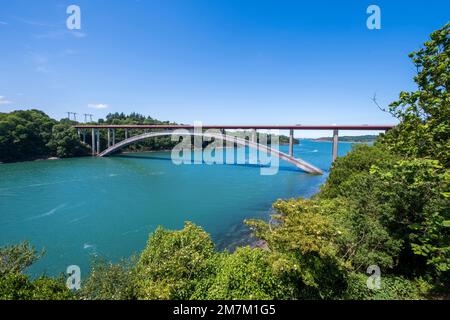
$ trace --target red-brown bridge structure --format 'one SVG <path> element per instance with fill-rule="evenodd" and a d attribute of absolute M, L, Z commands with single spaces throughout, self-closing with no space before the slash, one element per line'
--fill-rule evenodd
<path fill-rule="evenodd" d="M 76 125 L 74 126 L 78 131 L 80 138 L 83 137 L 83 141 L 86 142 L 86 134 L 87 130 L 92 130 L 91 139 L 92 155 L 102 157 L 112 154 L 129 145 L 146 139 L 164 136 L 169 136 L 176 133 L 178 136 L 181 128 L 188 135 L 194 136 L 199 135 L 214 139 L 229 140 L 237 144 L 255 148 L 261 151 L 270 153 L 282 159 L 295 165 L 308 173 L 319 174 L 323 173 L 321 170 L 303 160 L 293 157 L 293 150 L 294 132 L 304 130 L 329 130 L 333 132 L 332 147 L 332 160 L 335 161 L 338 155 L 339 131 L 387 131 L 393 128 L 393 125 L 201 125 L 201 132 L 196 131 L 199 126 L 191 125 L 159 124 L 160 125 L 134 125 L 136 124 L 122 125 L 99 124 L 97 125 Z M 284 130 L 289 131 L 289 154 L 283 153 L 279 151 L 257 143 L 257 130 Z M 225 133 L 225 130 L 249 130 L 253 132 L 251 141 L 236 137 L 228 137 L 222 134 L 215 134 L 204 130 L 210 129 L 220 130 L 221 133 Z M 107 149 L 100 151 L 100 130 L 107 130 Z M 124 130 L 125 139 L 116 144 L 116 130 Z M 137 135 L 131 137 L 128 130 L 138 130 L 144 133 Z"/>

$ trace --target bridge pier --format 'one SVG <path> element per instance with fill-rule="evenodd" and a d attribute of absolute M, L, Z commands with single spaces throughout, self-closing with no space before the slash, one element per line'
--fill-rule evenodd
<path fill-rule="evenodd" d="M 338 135 L 339 131 L 335 129 L 333 132 L 333 136 L 332 153 L 332 160 L 334 163 L 338 156 Z"/>
<path fill-rule="evenodd" d="M 112 144 L 114 147 L 116 138 L 115 133 L 115 129 L 112 129 L 113 136 L 112 140 Z"/>
<path fill-rule="evenodd" d="M 128 129 L 125 129 L 125 140 L 128 139 Z"/>
<path fill-rule="evenodd" d="M 111 139 L 110 141 L 111 137 L 111 130 L 109 127 L 107 130 L 107 147 L 110 148 L 111 144 Z"/>
<path fill-rule="evenodd" d="M 83 129 L 83 143 L 86 143 L 86 129 Z"/>
<path fill-rule="evenodd" d="M 294 130 L 291 129 L 290 131 L 289 140 L 289 156 L 292 157 L 293 157 L 293 146 L 294 134 Z"/>
<path fill-rule="evenodd" d="M 97 154 L 101 153 L 100 152 L 100 129 L 97 129 Z"/>
<path fill-rule="evenodd" d="M 92 149 L 92 156 L 95 156 L 96 152 L 95 154 L 95 131 L 93 127 L 92 129 L 92 133 L 91 137 L 92 143 L 91 145 Z"/>

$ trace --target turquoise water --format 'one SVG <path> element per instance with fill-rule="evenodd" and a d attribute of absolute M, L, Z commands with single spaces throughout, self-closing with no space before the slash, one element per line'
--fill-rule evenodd
<path fill-rule="evenodd" d="M 114 261 L 140 251 L 145 247 L 149 234 L 159 225 L 172 229 L 182 228 L 184 221 L 191 221 L 203 227 L 212 237 L 219 249 L 228 248 L 249 241 L 249 231 L 242 223 L 245 218 L 268 218 L 272 203 L 279 198 L 308 197 L 316 193 L 326 178 L 331 162 L 331 144 L 326 142 L 301 141 L 294 149 L 294 155 L 308 161 L 326 172 L 325 176 L 314 176 L 302 172 L 286 162 L 281 162 L 278 174 L 271 176 L 261 176 L 259 167 L 248 165 L 174 165 L 170 159 L 170 153 L 148 153 L 116 156 L 107 158 L 81 158 L 53 161 L 30 162 L 0 165 L 0 245 L 13 244 L 28 239 L 38 250 L 45 249 L 47 254 L 29 270 L 34 274 L 45 272 L 51 275 L 62 273 L 70 265 L 79 265 L 84 276 L 88 273 L 92 256 L 97 255 Z M 351 150 L 351 144 L 341 143 L 339 147 L 340 156 Z M 287 151 L 287 146 L 281 146 L 282 151 Z"/>

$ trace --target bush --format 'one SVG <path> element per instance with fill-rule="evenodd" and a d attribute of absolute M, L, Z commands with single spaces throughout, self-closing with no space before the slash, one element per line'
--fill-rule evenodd
<path fill-rule="evenodd" d="M 416 280 L 409 280 L 400 276 L 389 275 L 381 276 L 381 289 L 369 289 L 367 283 L 368 275 L 361 273 L 350 273 L 348 280 L 348 288 L 343 297 L 344 299 L 355 300 L 413 300 L 424 299 L 426 293 L 431 287 L 424 281 L 420 279 Z"/>
<path fill-rule="evenodd" d="M 39 259 L 44 253 L 42 251 L 39 255 L 35 249 L 26 241 L 16 245 L 0 247 L 0 278 L 10 273 L 18 274 L 21 273 Z"/>
<path fill-rule="evenodd" d="M 30 246 L 26 241 L 17 245 L 2 247 L 0 249 L 0 300 L 66 300 L 74 298 L 72 292 L 65 286 L 65 282 L 63 278 L 53 278 L 42 276 L 32 281 L 28 276 L 23 274 L 24 271 L 41 257 L 43 253 L 37 254 L 35 248 Z"/>
<path fill-rule="evenodd" d="M 47 145 L 51 137 L 52 128 L 55 122 L 44 113 L 37 110 L 28 110 L 26 111 L 15 111 L 8 114 L 0 113 L 0 162 L 8 162 L 30 160 L 48 156 L 50 152 Z"/>
<path fill-rule="evenodd" d="M 62 158 L 77 157 L 89 155 L 91 151 L 91 147 L 81 141 L 75 128 L 66 123 L 61 123 L 54 126 L 52 130 L 52 135 L 51 139 L 47 145 L 51 151 L 53 155 Z"/>
<path fill-rule="evenodd" d="M 81 299 L 94 300 L 135 300 L 137 296 L 136 282 L 136 278 L 133 261 L 124 260 L 116 264 L 97 259 L 93 264 L 91 272 L 86 281 L 83 281 L 81 291 L 77 294 Z"/>
<path fill-rule="evenodd" d="M 232 254 L 225 255 L 221 263 L 216 276 L 210 285 L 205 296 L 199 296 L 204 299 L 248 300 L 279 299 L 290 299 L 294 298 L 295 287 L 283 280 L 283 277 L 273 271 L 269 253 L 260 249 L 253 249 L 246 247 L 244 248 L 239 248 Z"/>
<path fill-rule="evenodd" d="M 145 299 L 189 299 L 195 291 L 197 286 L 205 279 L 214 275 L 216 266 L 215 261 L 216 255 L 214 251 L 214 246 L 208 234 L 200 228 L 191 223 L 187 222 L 183 230 L 177 231 L 169 231 L 159 227 L 150 237 L 147 246 L 142 253 L 137 265 L 137 275 L 138 297 Z"/>

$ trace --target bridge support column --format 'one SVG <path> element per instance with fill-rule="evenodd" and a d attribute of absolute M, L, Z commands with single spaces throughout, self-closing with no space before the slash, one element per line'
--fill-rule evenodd
<path fill-rule="evenodd" d="M 333 162 L 337 159 L 338 155 L 338 130 L 334 130 L 333 132 L 333 136 L 332 153 L 332 160 Z"/>
<path fill-rule="evenodd" d="M 107 133 L 107 147 L 110 148 L 111 144 L 111 130 L 110 128 L 106 129 L 108 130 Z"/>
<path fill-rule="evenodd" d="M 128 129 L 125 129 L 125 139 L 128 139 Z"/>
<path fill-rule="evenodd" d="M 290 157 L 293 157 L 293 150 L 294 130 L 291 129 L 290 131 L 289 140 L 289 153 Z"/>
<path fill-rule="evenodd" d="M 255 129 L 253 129 L 251 135 L 252 142 L 257 143 L 258 141 L 257 134 L 257 130 Z"/>
<path fill-rule="evenodd" d="M 100 152 L 100 131 L 101 130 L 97 129 L 97 154 L 101 153 Z"/>
<path fill-rule="evenodd" d="M 92 150 L 92 156 L 95 156 L 96 151 L 95 153 L 96 146 L 95 148 L 95 131 L 92 127 L 92 133 L 91 137 L 92 142 L 91 146 Z"/>
<path fill-rule="evenodd" d="M 86 129 L 83 129 L 83 143 L 86 143 Z"/>
<path fill-rule="evenodd" d="M 112 144 L 114 147 L 116 138 L 115 133 L 115 129 L 112 129 L 113 137 Z"/>

